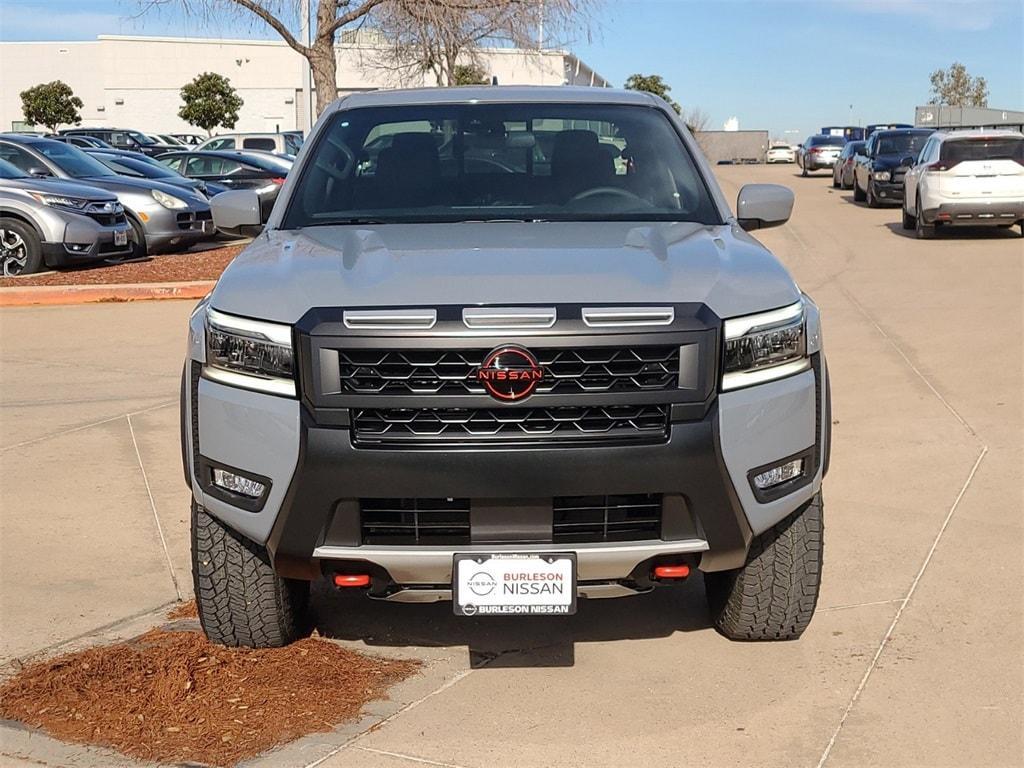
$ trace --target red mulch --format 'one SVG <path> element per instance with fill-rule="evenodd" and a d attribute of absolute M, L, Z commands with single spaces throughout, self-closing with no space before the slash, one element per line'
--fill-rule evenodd
<path fill-rule="evenodd" d="M 231 649 L 209 643 L 200 632 L 156 630 L 128 642 L 80 651 L 28 666 L 0 687 L 0 717 L 16 720 L 63 740 L 109 747 L 137 759 L 228 766 L 309 733 L 329 731 L 342 722 L 357 717 L 367 701 L 386 697 L 387 688 L 417 671 L 419 662 L 371 657 L 322 640 L 307 638 L 284 648 L 263 650 Z"/>
<path fill-rule="evenodd" d="M 191 601 L 179 602 L 167 612 L 166 618 L 171 621 L 185 619 L 198 618 L 198 610 L 195 600 L 189 600 Z"/>
<path fill-rule="evenodd" d="M 145 260 L 116 264 L 99 263 L 82 267 L 34 276 L 7 278 L 0 277 L 0 288 L 11 287 L 173 282 L 204 280 L 216 280 L 227 265 L 245 246 L 241 245 L 230 245 L 220 248 L 198 252 L 189 252 L 154 256 Z"/>

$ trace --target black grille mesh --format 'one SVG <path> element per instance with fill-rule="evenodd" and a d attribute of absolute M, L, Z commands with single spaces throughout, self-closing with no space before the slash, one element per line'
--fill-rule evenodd
<path fill-rule="evenodd" d="M 353 409 L 352 414 L 353 439 L 356 444 L 396 445 L 453 443 L 466 444 L 511 443 L 612 441 L 618 439 L 656 441 L 667 437 L 669 405 L 605 405 L 525 408 L 462 409 Z"/>
<path fill-rule="evenodd" d="M 489 350 L 381 350 L 339 349 L 340 391 L 353 394 L 414 395 L 450 395 L 487 394 L 484 388 L 474 377 Z M 660 345 L 627 347 L 589 347 L 581 349 L 531 348 L 546 374 L 534 391 L 538 394 L 633 392 L 672 390 L 678 386 L 679 346 Z"/>
<path fill-rule="evenodd" d="M 659 539 L 661 534 L 662 498 L 660 494 L 635 494 L 631 495 L 617 495 L 570 497 L 558 497 L 553 500 L 553 542 L 593 542 Z"/>

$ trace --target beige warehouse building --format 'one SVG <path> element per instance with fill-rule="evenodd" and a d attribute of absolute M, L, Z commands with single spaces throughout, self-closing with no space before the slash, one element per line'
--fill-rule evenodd
<path fill-rule="evenodd" d="M 0 42 L 0 130 L 23 130 L 20 92 L 36 84 L 58 79 L 68 83 L 83 101 L 82 126 L 120 127 L 155 132 L 196 131 L 178 117 L 180 87 L 204 70 L 226 75 L 245 101 L 235 131 L 307 129 L 302 85 L 305 59 L 282 42 L 274 41 L 103 35 L 92 41 L 62 42 Z M 565 51 L 508 49 L 486 49 L 479 57 L 484 71 L 502 84 L 575 85 L 608 86 L 607 82 L 579 59 Z M 389 87 L 434 85 L 431 74 L 401 79 L 380 64 L 386 49 L 370 35 L 345 33 L 337 47 L 338 94 Z"/>

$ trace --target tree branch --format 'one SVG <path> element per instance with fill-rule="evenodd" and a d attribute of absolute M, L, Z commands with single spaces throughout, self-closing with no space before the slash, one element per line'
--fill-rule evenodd
<path fill-rule="evenodd" d="M 235 4 L 253 13 L 276 31 L 289 46 L 307 58 L 311 49 L 298 41 L 281 21 L 272 13 L 254 0 L 230 0 Z"/>

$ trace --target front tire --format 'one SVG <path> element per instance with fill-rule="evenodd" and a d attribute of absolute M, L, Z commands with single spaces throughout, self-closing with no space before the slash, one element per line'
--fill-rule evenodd
<path fill-rule="evenodd" d="M 881 207 L 873 190 L 873 187 L 869 179 L 866 191 L 866 203 L 869 208 L 876 208 Z"/>
<path fill-rule="evenodd" d="M 286 646 L 305 633 L 309 594 L 309 582 L 286 579 L 274 573 L 265 549 L 231 529 L 210 515 L 193 500 L 192 505 L 192 557 L 194 590 L 201 625 L 209 641 L 227 646 L 265 648 Z"/>
<path fill-rule="evenodd" d="M 42 247 L 39 235 L 33 227 L 22 221 L 12 218 L 1 218 L 0 223 L 0 276 L 5 277 L 27 275 L 39 271 L 43 265 Z"/>
<path fill-rule="evenodd" d="M 819 593 L 823 561 L 823 505 L 820 492 L 797 511 L 753 540 L 745 566 L 733 571 L 705 573 L 704 579 L 713 622 L 717 630 L 729 639 L 751 641 L 798 639 L 805 630 L 813 617 Z"/>
<path fill-rule="evenodd" d="M 904 205 L 901 209 L 902 211 L 902 228 L 905 230 L 913 230 L 916 226 L 916 217 L 913 215 L 908 213 Z"/>

